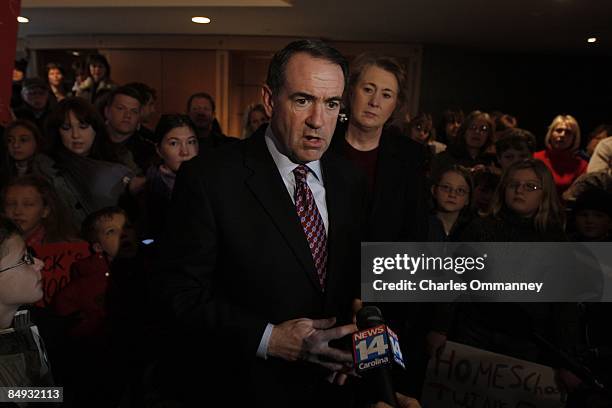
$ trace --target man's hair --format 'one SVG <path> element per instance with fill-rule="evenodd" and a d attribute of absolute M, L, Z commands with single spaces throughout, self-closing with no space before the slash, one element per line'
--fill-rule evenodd
<path fill-rule="evenodd" d="M 138 82 L 132 82 L 124 85 L 125 87 L 129 87 L 134 89 L 141 94 L 142 99 L 144 104 L 148 103 L 151 100 L 157 100 L 157 94 L 155 89 L 144 83 Z"/>
<path fill-rule="evenodd" d="M 147 100 L 143 94 L 135 88 L 130 86 L 125 85 L 116 88 L 110 92 L 108 97 L 106 106 L 110 106 L 113 104 L 114 100 L 117 95 L 124 95 L 133 98 L 137 100 L 141 106 L 145 104 Z"/>
<path fill-rule="evenodd" d="M 0 215 L 0 258 L 3 258 L 8 255 L 8 250 L 5 245 L 7 240 L 16 235 L 21 237 L 22 233 L 20 228 L 12 221 L 4 215 Z"/>
<path fill-rule="evenodd" d="M 210 103 L 212 108 L 212 111 L 215 112 L 216 110 L 216 106 L 214 100 L 211 95 L 205 92 L 197 92 L 199 93 L 192 94 L 189 98 L 187 102 L 187 112 L 189 112 L 191 108 L 191 105 L 194 99 L 199 98 L 203 98 L 207 99 Z"/>
<path fill-rule="evenodd" d="M 348 62 L 341 53 L 321 40 L 304 39 L 292 42 L 274 55 L 270 63 L 266 79 L 266 83 L 271 90 L 273 95 L 276 95 L 284 85 L 286 80 L 285 76 L 286 66 L 293 55 L 300 53 L 304 53 L 314 58 L 322 59 L 334 64 L 339 65 L 342 70 L 344 77 L 344 89 L 347 90 L 348 78 Z"/>
<path fill-rule="evenodd" d="M 109 206 L 89 214 L 82 223 L 81 232 L 82 238 L 86 240 L 89 244 L 93 244 L 97 242 L 98 222 L 104 218 L 109 218 L 115 215 L 122 214 L 127 218 L 127 214 L 122 208 L 114 206 Z"/>

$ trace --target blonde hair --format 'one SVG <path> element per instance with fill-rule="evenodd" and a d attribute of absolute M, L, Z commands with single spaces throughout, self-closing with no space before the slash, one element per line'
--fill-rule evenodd
<path fill-rule="evenodd" d="M 569 150 L 575 151 L 579 149 L 580 144 L 581 140 L 581 135 L 580 128 L 577 121 L 573 116 L 569 115 L 557 115 L 553 120 L 549 126 L 545 138 L 545 145 L 548 149 L 552 149 L 550 142 L 550 138 L 554 129 L 561 123 L 566 124 L 571 130 L 573 134 L 574 138 L 572 145 Z"/>
<path fill-rule="evenodd" d="M 533 223 L 536 230 L 540 232 L 545 232 L 564 227 L 564 213 L 557 192 L 553 177 L 547 166 L 539 160 L 535 159 L 526 159 L 514 163 L 504 172 L 499 183 L 492 200 L 490 214 L 498 218 L 503 210 L 508 210 L 505 200 L 505 193 L 512 176 L 516 171 L 526 169 L 532 170 L 536 175 L 542 185 L 542 199 L 533 218 Z"/>

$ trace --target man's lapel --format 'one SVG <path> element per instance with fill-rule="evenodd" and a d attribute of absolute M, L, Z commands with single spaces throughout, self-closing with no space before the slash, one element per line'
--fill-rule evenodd
<path fill-rule="evenodd" d="M 326 290 L 330 293 L 339 284 L 343 283 L 338 281 L 342 274 L 336 265 L 347 265 L 346 260 L 341 259 L 341 254 L 338 250 L 342 239 L 346 239 L 346 235 L 343 235 L 343 228 L 346 232 L 346 226 L 361 220 L 351 220 L 348 214 L 354 213 L 348 210 L 353 205 L 357 205 L 360 203 L 351 203 L 348 194 L 345 193 L 346 187 L 346 180 L 343 179 L 343 172 L 339 162 L 334 158 L 335 154 L 332 152 L 327 152 L 323 157 L 321 161 L 323 175 L 326 193 L 326 202 L 329 222 L 328 235 L 328 256 Z"/>
<path fill-rule="evenodd" d="M 245 145 L 245 166 L 252 172 L 246 179 L 246 184 L 260 203 L 286 241 L 316 289 L 320 290 L 317 274 L 308 243 L 298 218 L 296 210 L 283 181 L 265 143 L 264 132 L 261 127 Z"/>

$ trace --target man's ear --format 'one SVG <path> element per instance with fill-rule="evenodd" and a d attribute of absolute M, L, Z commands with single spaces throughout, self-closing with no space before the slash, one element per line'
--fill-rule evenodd
<path fill-rule="evenodd" d="M 274 107 L 274 103 L 273 98 L 272 91 L 268 85 L 263 85 L 262 90 L 262 99 L 266 114 L 269 118 L 271 118 Z"/>

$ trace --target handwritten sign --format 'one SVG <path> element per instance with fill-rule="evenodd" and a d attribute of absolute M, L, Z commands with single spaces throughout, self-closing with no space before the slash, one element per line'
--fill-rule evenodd
<path fill-rule="evenodd" d="M 70 269 L 73 262 L 79 259 L 87 257 L 90 253 L 88 243 L 84 242 L 63 242 L 46 244 L 33 247 L 37 257 L 45 263 L 42 272 L 42 279 L 44 296 L 36 305 L 42 307 L 48 306 L 51 302 L 55 294 L 66 286 L 70 280 Z"/>
<path fill-rule="evenodd" d="M 556 384 L 554 370 L 549 367 L 453 342 L 447 342 L 443 354 L 429 360 L 421 401 L 423 408 L 557 408 L 563 407 L 565 398 Z"/>

